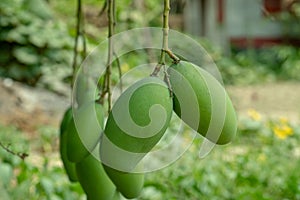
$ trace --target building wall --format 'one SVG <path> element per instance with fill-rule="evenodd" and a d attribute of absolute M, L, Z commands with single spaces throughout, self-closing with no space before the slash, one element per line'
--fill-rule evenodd
<path fill-rule="evenodd" d="M 202 19 L 200 11 L 201 9 L 201 0 L 187 0 L 186 5 L 184 11 L 184 30 L 189 34 L 201 36 L 201 32 L 203 27 L 202 22 L 201 24 Z"/>
<path fill-rule="evenodd" d="M 188 0 L 186 6 L 184 16 L 185 20 L 185 31 L 193 35 L 204 36 L 211 40 L 214 43 L 221 46 L 226 50 L 230 46 L 230 41 L 234 40 L 259 39 L 259 41 L 267 39 L 277 39 L 281 37 L 283 32 L 281 24 L 277 21 L 264 15 L 263 9 L 263 0 L 223 0 L 224 4 L 223 11 L 224 19 L 221 25 L 218 21 L 218 4 L 219 0 Z"/>
<path fill-rule="evenodd" d="M 270 17 L 266 17 L 263 13 L 263 5 L 261 0 L 226 0 L 225 8 L 226 12 L 225 22 L 227 27 L 227 35 L 230 37 L 245 37 L 276 38 L 281 37 L 282 33 L 281 25 Z"/>

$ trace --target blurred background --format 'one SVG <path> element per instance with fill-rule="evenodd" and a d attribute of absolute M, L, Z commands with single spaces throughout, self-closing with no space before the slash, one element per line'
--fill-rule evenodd
<path fill-rule="evenodd" d="M 291 200 L 300 199 L 300 120 L 300 0 L 171 0 L 170 28 L 183 32 L 199 42 L 210 55 L 219 68 L 226 88 L 238 113 L 239 124 L 237 137 L 231 144 L 217 147 L 204 159 L 198 158 L 198 151 L 202 138 L 197 138 L 193 145 L 183 157 L 169 167 L 159 171 L 147 174 L 141 200 L 177 199 L 181 200 L 218 199 L 240 199 Z M 62 165 L 59 154 L 59 126 L 63 113 L 70 104 L 71 92 L 70 85 L 74 60 L 74 40 L 76 33 L 77 0 L 0 0 L 0 145 L 0 199 L 64 199 L 85 199 L 84 194 L 79 184 L 69 182 Z M 123 0 L 116 3 L 116 32 L 139 27 L 162 27 L 163 0 Z M 104 4 L 104 0 L 82 0 L 87 53 L 91 51 L 103 40 L 107 37 L 107 23 L 106 12 L 100 14 Z M 147 63 L 150 59 L 146 52 L 136 52 L 120 60 L 123 74 L 139 63 Z M 6 150 L 16 153 L 25 153 L 29 155 L 24 160 Z M 118 75 L 113 75 L 114 84 L 118 81 Z M 83 55 L 77 57 L 79 65 Z M 84 51 L 81 46 L 78 51 Z"/>

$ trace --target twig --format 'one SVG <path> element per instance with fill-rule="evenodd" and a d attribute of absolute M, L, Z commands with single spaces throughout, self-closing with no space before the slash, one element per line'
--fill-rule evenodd
<path fill-rule="evenodd" d="M 180 62 L 180 59 L 174 54 L 173 53 L 171 50 L 167 49 L 165 51 L 168 55 L 168 56 L 174 61 L 172 62 L 176 64 Z"/>
<path fill-rule="evenodd" d="M 164 79 L 168 86 L 171 99 L 173 96 L 173 92 L 169 77 L 170 77 L 166 69 L 166 68 L 165 64 L 163 67 L 164 75 Z"/>
<path fill-rule="evenodd" d="M 173 59 L 174 63 L 178 63 L 179 62 L 179 58 L 178 58 L 169 50 L 168 45 L 169 24 L 169 20 L 170 4 L 170 0 L 164 0 L 164 4 L 163 19 L 163 39 L 161 52 L 160 59 L 154 70 L 151 74 L 151 76 L 157 76 L 157 75 L 161 69 L 161 67 L 165 65 L 165 54 L 167 53 L 170 58 Z"/>
<path fill-rule="evenodd" d="M 168 86 L 169 91 L 170 93 L 170 97 L 173 97 L 173 93 L 169 77 L 169 74 L 167 73 L 166 66 L 165 54 L 166 54 L 172 59 L 174 63 L 178 63 L 180 61 L 178 57 L 172 53 L 172 51 L 168 49 L 168 44 L 169 24 L 169 20 L 170 4 L 170 0 L 164 0 L 163 22 L 163 39 L 161 53 L 160 59 L 154 70 L 151 74 L 150 76 L 157 76 L 161 69 L 161 67 L 163 67 L 164 75 L 164 79 Z"/>
<path fill-rule="evenodd" d="M 105 11 L 106 11 L 107 7 L 107 0 L 105 0 L 105 1 L 98 15 L 98 16 L 102 16 Z"/>
<path fill-rule="evenodd" d="M 78 48 L 78 43 L 80 35 L 81 18 L 81 0 L 77 0 L 77 7 L 76 20 L 77 18 L 76 25 L 76 33 L 75 37 L 74 52 L 72 67 L 72 75 L 71 88 L 72 88 L 74 81 L 75 74 L 76 72 L 77 64 Z"/>
<path fill-rule="evenodd" d="M 123 83 L 121 77 L 122 77 L 122 73 L 120 61 L 116 53 L 114 52 L 113 51 L 114 57 L 115 55 L 118 71 L 120 83 L 120 90 L 122 94 L 123 88 Z"/>
<path fill-rule="evenodd" d="M 5 146 L 5 145 L 1 143 L 3 142 L 0 142 L 0 146 L 9 153 L 15 156 L 17 156 L 23 160 L 30 155 L 26 154 L 28 153 L 19 152 L 15 152 L 10 149 L 9 148 L 10 145 Z"/>
<path fill-rule="evenodd" d="M 106 91 L 108 95 L 108 100 L 107 98 L 108 104 L 108 112 L 110 112 L 111 108 L 111 103 L 112 105 L 111 98 L 111 87 L 110 89 L 111 83 L 111 70 L 112 66 L 113 50 L 113 39 L 112 37 L 114 33 L 114 5 L 115 1 L 113 0 L 107 0 L 108 2 L 108 24 L 109 22 L 108 29 L 108 54 L 106 72 Z"/>
<path fill-rule="evenodd" d="M 83 57 L 82 61 L 83 60 L 86 58 L 87 54 L 87 47 L 85 33 L 85 21 L 83 16 L 82 15 L 81 23 L 81 27 L 80 36 L 82 37 L 83 43 L 83 50 L 82 55 L 83 53 Z M 82 10 L 81 11 L 82 13 Z"/>

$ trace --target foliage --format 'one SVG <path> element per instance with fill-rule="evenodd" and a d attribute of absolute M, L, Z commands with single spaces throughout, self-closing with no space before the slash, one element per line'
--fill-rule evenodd
<path fill-rule="evenodd" d="M 35 85 L 43 75 L 47 71 L 57 68 L 62 68 L 70 64 L 72 56 L 72 41 L 63 23 L 53 19 L 52 13 L 46 2 L 38 0 L 4 0 L 0 2 L 0 47 L 0 75 L 10 77 L 16 80 L 25 82 L 29 84 Z"/>
<path fill-rule="evenodd" d="M 266 82 L 283 81 L 289 80 L 296 81 L 300 81 L 300 48 L 292 46 L 286 45 L 276 45 L 271 47 L 267 47 L 259 49 L 247 49 L 238 51 L 234 50 L 232 51 L 230 56 L 226 56 L 221 50 L 214 46 L 208 41 L 204 39 L 200 39 L 199 41 L 207 51 L 215 62 L 219 69 L 223 78 L 224 84 L 232 84 L 239 85 L 254 84 Z"/>
<path fill-rule="evenodd" d="M 17 157 L 7 152 L 2 148 L 0 148 L 0 174 L 1 178 L 0 183 L 0 187 L 1 199 L 5 200 L 16 199 L 41 199 L 50 200 L 48 199 L 62 200 L 69 199 L 67 200 L 80 199 L 84 194 L 79 184 L 71 184 L 68 179 L 62 166 L 53 163 L 53 153 L 58 154 L 53 148 L 53 137 L 55 140 L 54 134 L 57 134 L 54 128 L 42 127 L 38 130 L 42 137 L 38 141 L 29 143 L 29 139 L 21 132 L 14 127 L 0 126 L 0 141 L 5 145 L 9 145 L 9 148 L 15 152 L 25 152 L 30 155 L 24 161 Z M 32 151 L 33 146 L 38 149 L 40 149 L 40 152 Z"/>
<path fill-rule="evenodd" d="M 275 15 L 280 23 L 281 22 L 283 26 L 283 33 L 289 38 L 298 38 L 298 36 L 300 33 L 300 28 L 299 24 L 300 16 L 300 2 L 297 0 L 293 0 L 288 2 L 289 6 L 284 11 L 279 13 L 278 16 Z"/>
<path fill-rule="evenodd" d="M 199 136 L 188 152 L 174 164 L 162 170 L 146 174 L 145 185 L 142 195 L 139 199 L 144 200 L 177 199 L 189 199 L 193 200 L 204 199 L 262 199 L 266 200 L 287 199 L 300 199 L 299 176 L 300 163 L 298 162 L 300 155 L 299 143 L 300 135 L 300 126 L 285 117 L 275 118 L 267 118 L 254 109 L 250 109 L 247 116 L 241 116 L 239 120 L 239 132 L 234 142 L 225 146 L 218 146 L 205 158 L 201 160 L 198 156 L 198 150 L 202 140 Z M 70 183 L 61 164 L 58 155 L 57 145 L 58 135 L 56 128 L 43 126 L 38 129 L 41 139 L 35 141 L 31 139 L 30 144 L 28 138 L 20 131 L 12 127 L 0 126 L 0 140 L 5 144 L 11 144 L 10 148 L 15 151 L 30 153 L 24 161 L 0 148 L 0 190 L 2 199 L 20 199 L 26 195 L 27 199 L 78 199 L 83 198 L 84 194 L 78 183 Z"/>

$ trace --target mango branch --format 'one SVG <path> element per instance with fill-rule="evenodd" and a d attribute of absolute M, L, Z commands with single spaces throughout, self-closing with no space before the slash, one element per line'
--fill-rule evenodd
<path fill-rule="evenodd" d="M 165 65 L 166 64 L 165 57 L 166 53 L 175 63 L 178 63 L 179 62 L 179 58 L 174 55 L 168 47 L 168 43 L 169 27 L 169 20 L 170 4 L 170 0 L 164 0 L 164 4 L 163 19 L 163 35 L 162 48 L 159 62 L 158 63 L 151 75 L 152 76 L 157 76 L 157 75 L 161 69 L 161 67 Z"/>

